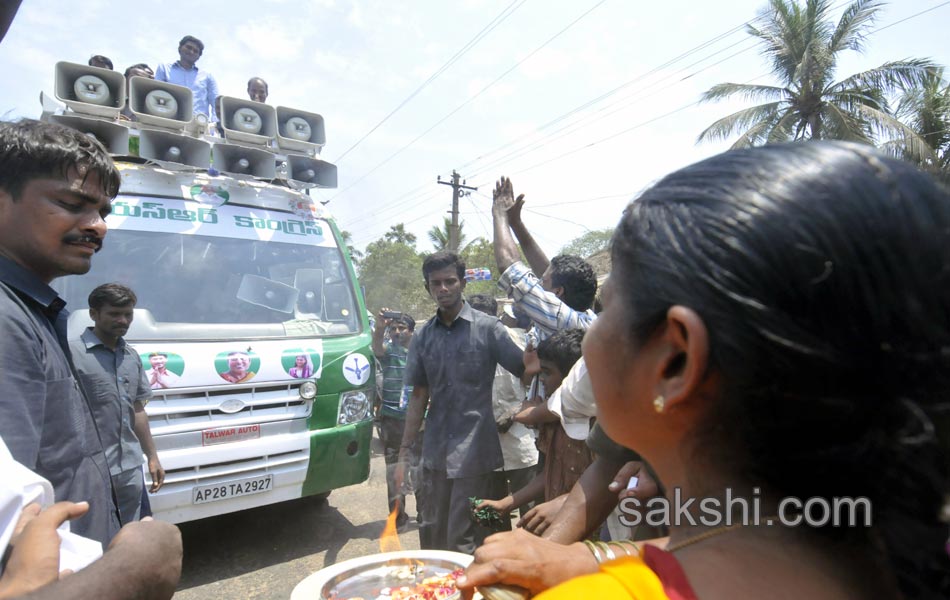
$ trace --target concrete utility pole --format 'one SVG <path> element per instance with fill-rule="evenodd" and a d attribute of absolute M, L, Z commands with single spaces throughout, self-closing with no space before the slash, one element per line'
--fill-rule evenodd
<path fill-rule="evenodd" d="M 452 217 L 449 233 L 449 239 L 448 250 L 457 254 L 459 245 L 459 224 L 458 219 L 460 195 L 466 194 L 466 192 L 460 192 L 460 189 L 465 190 L 477 190 L 477 187 L 467 186 L 459 183 L 460 175 L 453 169 L 451 182 L 442 182 L 440 176 L 437 177 L 437 183 L 445 185 L 451 185 L 453 188 L 453 196 L 451 213 Z"/>

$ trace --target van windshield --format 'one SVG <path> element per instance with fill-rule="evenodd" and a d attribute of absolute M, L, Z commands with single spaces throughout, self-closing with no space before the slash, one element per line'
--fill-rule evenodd
<path fill-rule="evenodd" d="M 85 275 L 58 279 L 54 285 L 74 314 L 85 309 L 89 292 L 101 283 L 116 282 L 129 286 L 138 296 L 136 318 L 128 338 L 206 339 L 210 338 L 281 337 L 336 335 L 357 332 L 360 326 L 354 292 L 342 254 L 336 246 L 298 244 L 202 235 L 110 229 L 101 252 L 94 257 L 91 271 Z"/>

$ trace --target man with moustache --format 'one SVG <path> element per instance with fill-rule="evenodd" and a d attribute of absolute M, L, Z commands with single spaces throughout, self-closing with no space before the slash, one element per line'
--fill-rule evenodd
<path fill-rule="evenodd" d="M 438 306 L 437 314 L 420 327 L 410 346 L 404 384 L 412 386 L 396 477 L 397 485 L 403 481 L 409 454 L 425 414 L 426 428 L 423 444 L 423 466 L 422 485 L 416 497 L 424 497 L 420 530 L 420 548 L 450 550 L 471 554 L 483 540 L 484 531 L 477 530 L 470 516 L 470 497 L 484 498 L 491 493 L 495 470 L 503 466 L 503 457 L 492 408 L 492 390 L 497 364 L 520 377 L 524 370 L 521 351 L 498 319 L 474 310 L 463 298 L 465 264 L 455 253 L 439 252 L 425 258 L 422 268 L 426 289 Z"/>
<path fill-rule="evenodd" d="M 66 335 L 67 313 L 63 300 L 49 285 L 58 276 L 88 273 L 93 255 L 100 249 L 107 229 L 105 219 L 120 185 L 120 176 L 106 150 L 98 142 L 71 128 L 29 120 L 0 123 L 0 435 L 16 461 L 51 482 L 57 501 L 90 502 L 89 512 L 72 522 L 72 531 L 106 544 L 119 529 L 108 466 L 91 413 L 73 372 Z"/>
<path fill-rule="evenodd" d="M 145 407 L 152 395 L 140 356 L 125 341 L 124 336 L 132 323 L 137 297 L 130 288 L 116 283 L 99 285 L 88 295 L 89 313 L 95 325 L 86 329 L 78 340 L 71 340 L 72 357 L 90 403 L 109 465 L 122 525 L 139 520 L 142 507 L 148 496 L 143 496 L 144 484 L 142 469 L 144 453 L 152 482 L 150 492 L 157 492 L 163 484 L 164 474 L 151 433 Z"/>

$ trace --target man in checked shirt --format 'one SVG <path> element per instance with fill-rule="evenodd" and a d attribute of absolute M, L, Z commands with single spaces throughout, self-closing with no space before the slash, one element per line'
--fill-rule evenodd
<path fill-rule="evenodd" d="M 502 177 L 496 185 L 492 209 L 494 229 L 494 252 L 500 277 L 498 284 L 530 318 L 533 326 L 528 333 L 526 355 L 529 375 L 533 372 L 531 365 L 537 361 L 534 349 L 540 341 L 563 329 L 588 329 L 596 317 L 591 309 L 597 289 L 597 280 L 593 268 L 579 256 L 559 255 L 549 261 L 522 221 L 521 213 L 524 202 L 524 194 L 515 197 L 510 179 Z M 535 377 L 528 394 L 529 398 L 545 396 Z M 520 261 L 518 242 L 528 261 L 529 267 Z"/>

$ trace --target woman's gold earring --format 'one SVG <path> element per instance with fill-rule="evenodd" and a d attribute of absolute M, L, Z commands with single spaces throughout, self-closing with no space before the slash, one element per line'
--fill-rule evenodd
<path fill-rule="evenodd" d="M 665 399 L 661 394 L 654 399 L 653 403 L 656 413 L 660 413 L 664 412 L 665 408 Z"/>

